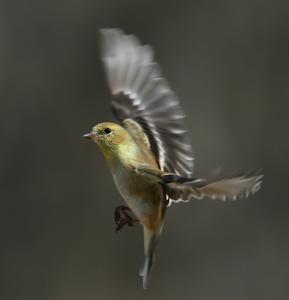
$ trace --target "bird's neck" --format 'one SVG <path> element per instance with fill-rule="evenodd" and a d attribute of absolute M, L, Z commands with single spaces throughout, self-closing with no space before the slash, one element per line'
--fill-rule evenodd
<path fill-rule="evenodd" d="M 99 144 L 100 148 L 104 155 L 110 167 L 110 168 L 114 168 L 118 166 L 118 165 L 122 165 L 128 169 L 135 169 L 139 162 L 140 158 L 142 154 L 142 151 L 136 143 L 131 139 L 125 143 L 123 143 L 114 147 L 107 147 L 103 145 Z"/>

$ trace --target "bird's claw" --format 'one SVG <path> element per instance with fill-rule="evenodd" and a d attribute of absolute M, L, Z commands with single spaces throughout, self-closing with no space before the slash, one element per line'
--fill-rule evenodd
<path fill-rule="evenodd" d="M 114 215 L 115 223 L 118 225 L 122 218 L 121 219 L 121 215 L 119 211 L 115 210 Z"/>
<path fill-rule="evenodd" d="M 132 218 L 124 211 L 127 210 L 131 211 L 131 209 L 130 208 L 123 205 L 119 205 L 121 206 L 116 207 L 114 213 L 114 218 L 117 225 L 119 224 L 122 219 L 121 213 L 127 218 Z"/>
<path fill-rule="evenodd" d="M 116 232 L 120 231 L 123 227 L 124 225 L 128 224 L 129 227 L 132 227 L 133 225 L 133 221 L 137 221 L 138 220 L 133 220 L 130 216 L 129 218 L 125 218 L 121 219 L 117 227 L 116 228 Z"/>
<path fill-rule="evenodd" d="M 122 205 L 117 207 L 116 208 L 114 212 L 114 218 L 117 225 L 116 230 L 116 232 L 120 231 L 124 225 L 128 224 L 129 227 L 133 227 L 133 222 L 138 222 L 138 220 L 135 220 L 130 217 L 125 211 L 126 210 L 132 211 L 127 207 Z M 121 214 L 122 212 L 125 217 L 123 219 L 121 215 Z"/>

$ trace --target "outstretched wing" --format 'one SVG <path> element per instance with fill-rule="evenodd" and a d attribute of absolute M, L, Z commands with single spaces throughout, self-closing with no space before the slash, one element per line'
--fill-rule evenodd
<path fill-rule="evenodd" d="M 264 175 L 259 175 L 255 173 L 247 173 L 242 175 L 234 176 L 229 176 L 222 178 L 218 180 L 213 180 L 197 179 L 193 180 L 172 175 L 165 175 L 161 176 L 162 180 L 166 181 L 165 190 L 170 199 L 177 202 L 182 201 L 188 201 L 191 196 L 201 199 L 205 196 L 208 196 L 214 199 L 220 199 L 224 200 L 229 199 L 234 200 L 237 198 L 242 198 L 247 197 L 251 193 L 253 194 L 258 191 L 261 186 L 261 179 Z"/>
<path fill-rule="evenodd" d="M 175 173 L 184 177 L 189 177 L 192 172 L 193 166 L 193 156 L 191 146 L 189 140 L 184 137 L 185 128 L 183 122 L 184 114 L 179 105 L 179 101 L 161 74 L 159 65 L 153 61 L 153 51 L 148 45 L 141 46 L 139 41 L 134 35 L 125 35 L 120 29 L 100 29 L 102 39 L 101 44 L 102 58 L 109 86 L 113 96 L 112 105 L 112 109 L 115 115 L 138 143 L 149 148 L 155 157 L 161 171 L 162 170 Z"/>
<path fill-rule="evenodd" d="M 156 180 L 162 184 L 163 188 L 170 199 L 177 202 L 182 201 L 188 201 L 191 196 L 198 198 L 203 198 L 204 196 L 208 196 L 214 199 L 218 198 L 224 200 L 229 199 L 234 200 L 237 198 L 242 198 L 247 197 L 251 193 L 253 194 L 258 191 L 261 186 L 261 178 L 264 176 L 257 173 L 249 173 L 233 176 L 227 176 L 217 180 L 196 179 L 181 177 L 175 174 L 166 173 L 161 171 L 148 168 L 145 166 L 139 165 L 139 171 L 143 172 L 151 181 Z"/>

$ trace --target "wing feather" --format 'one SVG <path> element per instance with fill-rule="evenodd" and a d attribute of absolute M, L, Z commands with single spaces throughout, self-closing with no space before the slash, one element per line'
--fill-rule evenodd
<path fill-rule="evenodd" d="M 159 167 L 162 171 L 172 172 L 184 177 L 189 177 L 192 172 L 193 166 L 193 156 L 191 146 L 189 140 L 183 135 L 186 131 L 183 122 L 185 115 L 179 105 L 179 101 L 176 95 L 171 90 L 168 83 L 161 75 L 161 70 L 159 64 L 154 61 L 154 54 L 152 48 L 146 45 L 142 46 L 137 38 L 132 35 L 125 35 L 120 29 L 101 29 L 101 54 L 108 83 L 113 96 L 112 105 L 112 109 L 115 115 L 123 124 L 137 142 L 148 147 L 155 157 Z"/>
<path fill-rule="evenodd" d="M 177 202 L 183 201 L 185 202 L 189 201 L 190 197 L 194 197 L 200 199 L 206 196 L 216 199 L 220 199 L 224 200 L 229 199 L 234 200 L 237 198 L 242 198 L 247 197 L 251 193 L 253 194 L 259 190 L 262 182 L 261 179 L 264 176 L 257 174 L 260 172 L 252 173 L 254 172 L 233 176 L 227 176 L 217 180 L 197 179 L 182 177 L 175 174 L 154 169 L 144 164 L 140 164 L 137 169 L 147 175 L 152 182 L 159 182 L 162 186 L 166 194 L 169 198 L 169 206 L 172 201 Z"/>
<path fill-rule="evenodd" d="M 264 175 L 259 175 L 256 173 L 247 173 L 242 175 L 234 176 L 227 176 L 218 180 L 192 179 L 184 178 L 170 174 L 161 176 L 161 179 L 166 182 L 165 186 L 165 190 L 170 199 L 170 202 L 173 201 L 177 202 L 182 201 L 187 202 L 191 196 L 201 199 L 205 196 L 210 197 L 214 199 L 220 199 L 224 200 L 229 199 L 234 200 L 237 198 L 247 198 L 250 193 L 254 194 L 254 193 L 258 191 L 261 186 L 261 179 Z"/>

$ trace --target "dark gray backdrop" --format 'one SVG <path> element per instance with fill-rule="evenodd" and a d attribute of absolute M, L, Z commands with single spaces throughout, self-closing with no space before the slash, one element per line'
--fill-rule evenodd
<path fill-rule="evenodd" d="M 226 299 L 242 300 L 289 299 L 288 181 L 289 123 L 289 2 L 280 0 L 202 1 L 198 0 L 158 1 L 115 0 L 51 1 L 2 1 L 0 5 L 0 46 L 1 198 L 0 202 L 1 248 L 0 272 L 1 296 L 2 300 L 47 299 L 59 300 L 124 299 Z M 192 199 L 189 204 L 175 204 L 169 208 L 157 257 L 147 291 L 142 290 L 141 279 L 138 274 L 143 258 L 143 239 L 141 226 L 126 228 L 116 235 L 113 214 L 114 207 L 124 203 L 116 189 L 104 158 L 97 146 L 81 137 L 99 122 L 115 120 L 109 109 L 110 96 L 99 57 L 98 30 L 104 27 L 119 27 L 140 37 L 142 42 L 153 46 L 164 73 L 172 88 L 176 92 L 187 115 L 186 122 L 196 158 L 194 177 L 207 177 L 216 167 L 223 166 L 222 174 L 236 170 L 262 169 L 265 175 L 262 188 L 256 195 L 235 202 Z"/>

